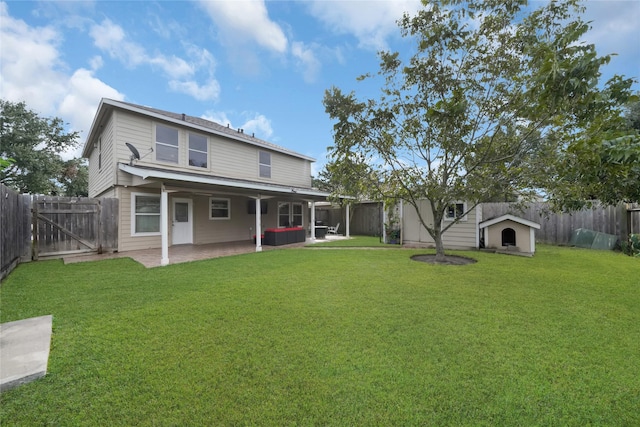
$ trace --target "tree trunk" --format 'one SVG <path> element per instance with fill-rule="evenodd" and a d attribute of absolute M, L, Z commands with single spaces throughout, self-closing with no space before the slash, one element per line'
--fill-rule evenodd
<path fill-rule="evenodd" d="M 441 227 L 437 226 L 435 230 L 435 235 L 434 237 L 436 249 L 436 262 L 440 262 L 445 260 L 445 252 L 443 243 L 442 238 L 442 232 Z"/>

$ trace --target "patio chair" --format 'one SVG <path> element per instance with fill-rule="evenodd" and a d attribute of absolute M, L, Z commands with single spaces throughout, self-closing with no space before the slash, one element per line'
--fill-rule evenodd
<path fill-rule="evenodd" d="M 339 227 L 340 227 L 340 223 L 338 223 L 335 227 L 331 226 L 328 226 L 327 230 L 327 234 L 332 234 L 337 235 Z"/>

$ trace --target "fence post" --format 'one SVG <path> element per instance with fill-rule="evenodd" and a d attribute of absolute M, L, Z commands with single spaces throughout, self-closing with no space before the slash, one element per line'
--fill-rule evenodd
<path fill-rule="evenodd" d="M 38 198 L 34 196 L 32 199 L 32 216 L 33 224 L 32 228 L 33 236 L 32 259 L 37 261 L 39 252 L 38 239 L 39 230 L 38 229 Z"/>
<path fill-rule="evenodd" d="M 98 199 L 97 202 L 96 214 L 97 218 L 96 217 L 97 235 L 97 251 L 98 255 L 103 253 L 103 249 L 102 244 L 103 246 L 102 235 L 102 222 L 103 224 L 102 215 L 102 199 Z"/>

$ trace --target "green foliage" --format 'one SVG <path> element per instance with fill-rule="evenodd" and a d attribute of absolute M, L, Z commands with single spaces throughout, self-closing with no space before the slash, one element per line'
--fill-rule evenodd
<path fill-rule="evenodd" d="M 443 257 L 442 235 L 457 221 L 442 223 L 447 206 L 456 201 L 466 201 L 468 212 L 480 202 L 518 196 L 522 198 L 533 197 L 536 185 L 545 188 L 558 176 L 556 166 L 560 150 L 572 145 L 581 134 L 588 133 L 593 140 L 600 138 L 599 124 L 604 122 L 604 112 L 610 112 L 612 121 L 628 97 L 631 80 L 617 77 L 608 82 L 604 91 L 599 88 L 600 67 L 608 63 L 610 56 L 598 56 L 593 45 L 580 42 L 589 26 L 580 19 L 581 7 L 572 0 L 543 3 L 536 9 L 516 0 L 498 2 L 466 1 L 425 2 L 425 7 L 414 16 L 405 15 L 399 23 L 402 35 L 415 43 L 415 52 L 407 59 L 396 52 L 380 52 L 381 95 L 376 99 L 358 100 L 355 93 L 346 94 L 334 87 L 325 92 L 324 105 L 334 124 L 334 147 L 330 147 L 331 164 L 349 171 L 366 170 L 352 175 L 377 201 L 400 199 L 416 208 L 420 199 L 430 199 L 432 209 L 428 215 L 419 214 L 420 223 L 435 240 L 438 255 Z M 366 74 L 362 79 L 376 78 Z"/>
<path fill-rule="evenodd" d="M 630 256 L 640 257 L 640 234 L 630 234 L 628 239 L 626 242 L 622 242 L 621 247 L 622 245 L 622 251 L 626 254 Z"/>
<path fill-rule="evenodd" d="M 63 194 L 66 196 L 83 197 L 88 197 L 88 181 L 89 173 L 87 164 L 81 159 L 73 159 L 63 163 L 62 172 L 59 179 Z"/>
<path fill-rule="evenodd" d="M 631 103 L 623 117 L 621 113 L 620 101 L 611 96 L 602 104 L 607 106 L 580 132 L 573 135 L 574 141 L 560 155 L 555 172 L 549 172 L 547 186 L 550 198 L 556 209 L 574 210 L 589 206 L 595 199 L 606 205 L 615 205 L 621 202 L 640 202 L 640 130 L 634 128 L 635 119 L 632 112 L 638 102 Z M 628 81 L 614 79 L 615 84 L 610 86 L 603 92 L 603 96 L 613 91 L 625 92 Z M 616 89 L 615 85 L 623 86 Z"/>
<path fill-rule="evenodd" d="M 68 165 L 61 159 L 60 154 L 78 145 L 78 132 L 67 132 L 61 118 L 42 118 L 27 108 L 24 102 L 14 103 L 0 99 L 0 157 L 5 159 L 10 158 L 14 161 L 0 169 L 0 182 L 22 193 L 43 194 L 55 194 L 60 193 L 61 180 L 65 179 L 68 186 L 69 175 L 64 176 L 68 171 Z M 73 192 L 78 192 L 77 187 Z"/>
<path fill-rule="evenodd" d="M 542 425 L 639 425 L 640 299 L 637 276 L 640 260 L 608 252 L 539 246 L 533 259 L 476 252 L 459 252 L 479 261 L 468 266 L 437 266 L 411 261 L 411 256 L 425 251 L 397 249 L 278 250 L 150 269 L 126 259 L 64 265 L 60 260 L 20 264 L 0 287 L 2 323 L 52 313 L 53 331 L 47 376 L 0 395 L 0 425 L 36 426 L 175 425 L 329 425 L 441 426 L 482 425 L 517 426 Z"/>
<path fill-rule="evenodd" d="M 15 160 L 11 158 L 4 158 L 0 157 L 0 171 L 5 169 L 9 167 Z"/>

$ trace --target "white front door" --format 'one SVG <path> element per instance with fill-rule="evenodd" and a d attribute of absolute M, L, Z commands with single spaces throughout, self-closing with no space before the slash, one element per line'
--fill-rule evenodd
<path fill-rule="evenodd" d="M 173 201 L 172 228 L 172 244 L 189 244 L 193 243 L 193 224 L 192 199 L 184 199 L 174 198 Z"/>

